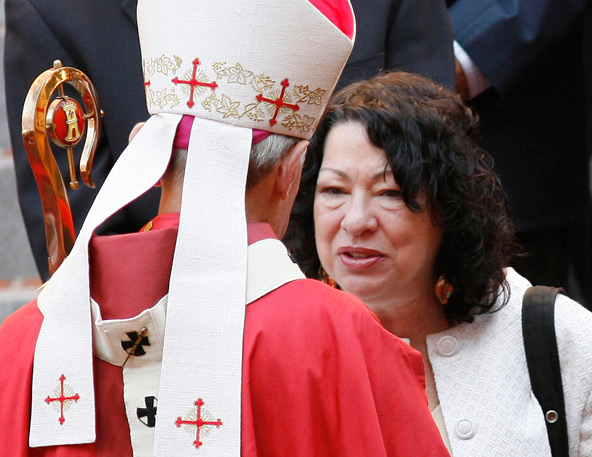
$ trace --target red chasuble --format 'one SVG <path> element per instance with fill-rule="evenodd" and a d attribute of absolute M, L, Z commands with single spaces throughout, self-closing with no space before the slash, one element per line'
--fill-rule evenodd
<path fill-rule="evenodd" d="M 313 280 L 295 280 L 273 291 L 247 306 L 244 341 L 242 409 L 242 457 L 323 457 L 448 456 L 427 406 L 422 359 L 417 352 L 382 328 L 376 318 L 358 299 Z M 98 359 L 94 359 L 97 423 L 97 442 L 92 444 L 36 448 L 28 448 L 32 363 L 37 336 L 43 317 L 33 301 L 5 320 L 0 331 L 0 457 L 50 456 L 55 457 L 129 457 L 133 455 L 123 397 L 122 368 Z M 177 215 L 164 215 L 155 219 L 151 230 L 142 233 L 93 238 L 91 245 L 91 295 L 100 305 L 103 319 L 129 318 L 152 306 L 166 294 L 176 236 Z M 270 227 L 264 224 L 249 224 L 249 243 L 274 236 Z M 149 425 L 150 405 L 137 405 L 145 414 L 137 419 Z M 188 346 L 178 350 L 196 350 Z"/>

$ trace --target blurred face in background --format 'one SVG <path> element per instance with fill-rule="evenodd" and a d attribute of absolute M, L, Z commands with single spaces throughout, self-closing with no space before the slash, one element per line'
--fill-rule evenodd
<path fill-rule="evenodd" d="M 384 151 L 371 143 L 363 126 L 356 122 L 342 122 L 333 126 L 326 139 L 321 167 L 315 192 L 314 215 L 316 243 L 320 260 L 327 273 L 345 290 L 358 296 L 372 308 L 373 303 L 395 299 L 406 300 L 428 293 L 432 298 L 434 285 L 433 266 L 440 244 L 441 230 L 433 225 L 427 211 L 418 213 L 410 210 L 405 204 L 388 162 Z"/>

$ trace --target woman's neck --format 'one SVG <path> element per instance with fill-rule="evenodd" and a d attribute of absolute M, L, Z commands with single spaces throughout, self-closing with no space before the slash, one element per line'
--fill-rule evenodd
<path fill-rule="evenodd" d="M 425 372 L 426 390 L 429 408 L 433 411 L 439 405 L 439 400 L 431 364 L 428 356 L 426 336 L 443 331 L 452 326 L 445 315 L 443 307 L 435 297 L 427 296 L 419 296 L 413 300 L 395 301 L 374 303 L 370 300 L 366 302 L 379 318 L 383 326 L 389 331 L 399 337 L 408 339 L 411 346 L 422 354 Z"/>
<path fill-rule="evenodd" d="M 435 296 L 418 295 L 412 299 L 402 300 L 398 299 L 375 301 L 369 300 L 365 302 L 378 317 L 384 327 L 392 333 L 402 338 L 410 339 L 410 345 L 423 352 L 420 348 L 424 348 L 427 335 L 440 332 L 452 326 L 446 317 L 443 307 Z"/>

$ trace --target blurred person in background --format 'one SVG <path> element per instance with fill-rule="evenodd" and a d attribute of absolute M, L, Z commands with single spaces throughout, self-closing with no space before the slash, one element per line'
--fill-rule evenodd
<path fill-rule="evenodd" d="M 573 270 L 585 304 L 592 308 L 592 205 L 590 195 L 590 160 L 592 149 L 592 38 L 592 3 L 587 0 L 564 1 L 558 0 L 448 0 L 450 17 L 454 32 L 458 90 L 476 110 L 481 119 L 480 144 L 495 160 L 494 166 L 508 195 L 509 213 L 517 229 L 518 240 L 529 254 L 513 264 L 518 271 L 534 283 L 567 288 L 570 266 Z"/>

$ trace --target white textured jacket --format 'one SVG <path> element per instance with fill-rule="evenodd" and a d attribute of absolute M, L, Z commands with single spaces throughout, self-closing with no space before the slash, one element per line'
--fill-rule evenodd
<path fill-rule="evenodd" d="M 429 358 L 432 366 L 441 407 L 454 457 L 544 457 L 551 456 L 543 412 L 531 390 L 523 343 L 521 319 L 522 296 L 531 284 L 512 269 L 507 269 L 506 273 L 511 292 L 509 303 L 495 313 L 477 316 L 473 323 L 460 325 L 427 338 Z M 559 295 L 556 301 L 555 320 L 568 426 L 569 456 L 592 457 L 592 313 L 569 298 Z"/>

